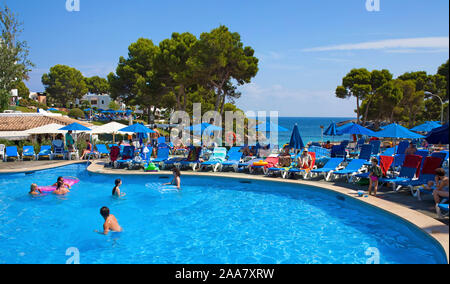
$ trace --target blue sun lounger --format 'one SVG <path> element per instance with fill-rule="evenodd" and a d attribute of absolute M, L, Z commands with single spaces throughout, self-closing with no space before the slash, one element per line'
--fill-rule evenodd
<path fill-rule="evenodd" d="M 227 149 L 223 147 L 218 147 L 214 148 L 213 153 L 209 160 L 204 162 L 200 164 L 200 170 L 207 170 L 210 168 L 214 171 L 212 172 L 217 172 L 220 168 L 221 164 L 226 160 L 227 154 Z"/>
<path fill-rule="evenodd" d="M 409 155 L 402 159 L 404 160 L 399 173 L 397 177 L 383 177 L 379 179 L 380 183 L 383 184 L 387 183 L 391 183 L 394 191 L 399 191 L 402 187 L 401 183 L 410 182 L 415 176 L 417 171 L 420 166 L 421 161 L 421 157 L 416 155 Z M 398 154 L 401 155 L 403 154 Z"/>
<path fill-rule="evenodd" d="M 381 141 L 379 140 L 373 140 L 368 143 L 371 145 L 372 145 L 372 156 L 378 156 L 380 154 L 381 146 Z"/>
<path fill-rule="evenodd" d="M 34 148 L 34 146 L 24 146 L 23 149 L 22 156 L 22 160 L 24 160 L 24 158 L 29 158 L 33 160 L 37 159 L 36 158 L 36 154 Z"/>
<path fill-rule="evenodd" d="M 129 167 L 129 163 L 130 165 L 134 156 L 134 152 L 135 148 L 134 146 L 125 146 L 122 155 L 122 159 L 118 160 L 114 162 L 114 168 L 120 168 L 125 165 L 125 166 Z"/>
<path fill-rule="evenodd" d="M 161 167 L 161 165 L 162 165 L 169 159 L 170 149 L 166 144 L 163 144 L 159 146 L 157 150 L 157 156 L 156 158 L 151 160 L 152 163 L 156 164 Z"/>
<path fill-rule="evenodd" d="M 139 168 L 148 166 L 151 160 L 152 150 L 153 152 L 153 147 L 143 147 L 139 155 L 140 156 L 140 160 L 133 159 L 130 164 L 129 162 L 128 164 L 128 168 L 131 169 Z M 147 148 L 148 151 L 144 151 L 144 148 Z"/>
<path fill-rule="evenodd" d="M 362 172 L 362 168 L 363 168 L 366 162 L 366 160 L 361 159 L 357 159 L 350 161 L 350 162 L 344 169 L 333 172 L 330 178 L 331 181 L 331 177 L 340 176 L 346 176 L 348 181 L 351 182 L 352 179 L 354 175 L 359 174 Z"/>
<path fill-rule="evenodd" d="M 297 164 L 297 162 L 296 162 L 299 156 L 301 156 L 301 152 L 300 151 L 297 155 L 293 156 L 292 152 L 291 155 L 291 160 L 292 160 L 291 164 L 287 167 L 272 167 L 267 169 L 266 176 L 276 176 L 277 174 L 281 174 L 282 178 L 290 169 L 296 168 Z"/>
<path fill-rule="evenodd" d="M 95 146 L 100 157 L 105 156 L 109 156 L 110 153 L 107 148 L 106 145 L 102 144 L 98 144 Z"/>
<path fill-rule="evenodd" d="M 435 171 L 439 166 L 441 162 L 441 158 L 431 157 L 427 157 L 421 170 L 419 178 L 417 180 L 416 178 L 405 181 L 398 182 L 397 184 L 405 187 L 409 187 L 413 196 L 421 200 L 421 193 L 427 194 L 431 194 L 433 192 L 422 188 L 421 186 L 426 184 L 430 181 L 435 181 Z"/>
<path fill-rule="evenodd" d="M 64 146 L 64 142 L 61 140 L 54 140 L 53 142 L 52 140 L 53 151 L 52 155 L 52 159 L 54 159 L 56 157 L 60 157 L 63 159 L 65 159 L 66 155 L 66 152 Z"/>
<path fill-rule="evenodd" d="M 439 217 L 440 218 L 442 218 L 449 215 L 449 204 L 444 202 L 448 202 L 448 200 L 444 200 L 444 201 L 436 206 L 436 210 Z"/>
<path fill-rule="evenodd" d="M 226 160 L 221 163 L 221 171 L 231 168 L 236 172 L 238 171 L 238 166 L 242 159 L 243 155 L 241 151 L 242 147 L 232 147 L 228 152 L 228 156 Z"/>
<path fill-rule="evenodd" d="M 317 169 L 312 170 L 311 173 L 315 176 L 322 176 L 322 174 L 326 181 L 329 181 L 331 174 L 335 171 L 336 171 L 340 164 L 344 162 L 344 159 L 342 158 L 331 158 L 324 166 L 323 168 Z"/>
<path fill-rule="evenodd" d="M 409 146 L 410 142 L 405 140 L 403 141 L 401 141 L 397 147 L 396 155 L 397 154 L 405 154 L 405 152 Z"/>
<path fill-rule="evenodd" d="M 9 158 L 10 159 L 14 159 L 18 161 L 20 160 L 20 155 L 19 157 L 18 151 L 16 146 L 7 146 L 5 150 L 5 157 L 4 161 L 7 162 Z"/>
<path fill-rule="evenodd" d="M 52 153 L 51 146 L 49 145 L 42 145 L 40 149 L 40 151 L 37 155 L 37 157 L 38 161 L 41 157 L 47 157 L 50 161 L 52 158 Z"/>
<path fill-rule="evenodd" d="M 196 171 L 200 169 L 200 163 L 201 165 L 200 157 L 202 153 L 202 149 L 200 147 L 196 147 L 190 151 L 194 151 L 193 154 L 189 153 L 187 158 L 179 162 L 175 163 L 175 166 L 180 169 L 191 169 L 194 171 Z M 194 154 L 194 157 L 190 156 Z"/>

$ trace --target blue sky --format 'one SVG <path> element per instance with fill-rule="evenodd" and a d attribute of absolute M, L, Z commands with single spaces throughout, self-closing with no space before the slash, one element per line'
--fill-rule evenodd
<path fill-rule="evenodd" d="M 105 76 L 115 69 L 119 56 L 126 56 L 128 46 L 140 37 L 147 37 L 157 43 L 170 36 L 172 32 L 190 32 L 197 36 L 222 24 L 227 26 L 234 32 L 239 32 L 245 45 L 253 46 L 260 61 L 260 71 L 251 83 L 241 88 L 243 96 L 237 103 L 243 110 L 254 110 L 279 111 L 281 116 L 330 116 L 345 117 L 354 116 L 355 100 L 341 100 L 334 97 L 335 88 L 350 69 L 364 67 L 371 69 L 387 68 L 397 76 L 405 72 L 423 70 L 434 74 L 438 67 L 448 59 L 449 13 L 449 0 L 380 0 L 380 12 L 370 12 L 366 10 L 366 0 L 249 0 L 243 1 L 187 0 L 80 0 L 80 12 L 70 12 L 66 11 L 66 0 L 0 0 L 1 5 L 5 3 L 16 12 L 24 23 L 23 39 L 27 40 L 31 50 L 30 56 L 36 66 L 27 85 L 33 91 L 44 91 L 40 79 L 54 64 L 64 64 L 77 68 L 86 76 Z"/>

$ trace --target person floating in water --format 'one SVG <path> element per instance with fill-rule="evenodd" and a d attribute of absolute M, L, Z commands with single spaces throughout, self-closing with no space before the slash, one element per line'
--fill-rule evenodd
<path fill-rule="evenodd" d="M 100 232 L 96 230 L 96 232 L 106 235 L 111 231 L 114 232 L 119 232 L 123 231 L 114 215 L 110 214 L 110 211 L 108 207 L 103 207 L 99 210 L 102 217 L 103 217 L 105 221 L 103 227 L 103 232 Z"/>
<path fill-rule="evenodd" d="M 58 181 L 56 185 L 56 190 L 52 192 L 54 193 L 52 194 L 60 195 L 64 195 L 70 192 L 67 186 L 67 184 L 65 184 L 63 179 L 58 179 Z"/>
<path fill-rule="evenodd" d="M 37 184 L 32 184 L 30 188 L 30 190 L 29 194 L 32 195 L 38 195 L 42 194 L 41 190 L 39 189 Z"/>
<path fill-rule="evenodd" d="M 181 188 L 181 174 L 179 169 L 177 168 L 173 168 L 173 173 L 174 177 L 172 181 L 169 183 L 163 184 L 166 185 L 174 185 L 179 191 Z"/>
<path fill-rule="evenodd" d="M 121 197 L 126 195 L 125 193 L 121 193 L 120 188 L 120 187 L 122 184 L 122 183 L 121 179 L 116 179 L 115 181 L 115 185 L 112 192 L 112 195 L 116 197 Z"/>
<path fill-rule="evenodd" d="M 53 186 L 58 186 L 58 183 L 61 182 L 62 182 L 63 186 L 69 189 L 71 189 L 71 186 L 68 184 L 64 182 L 64 178 L 60 176 L 59 178 L 58 176 L 57 182 L 52 185 Z"/>

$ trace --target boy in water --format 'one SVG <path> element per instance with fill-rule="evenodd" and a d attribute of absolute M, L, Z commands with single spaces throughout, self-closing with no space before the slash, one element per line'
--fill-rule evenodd
<path fill-rule="evenodd" d="M 106 235 L 111 231 L 115 232 L 119 232 L 123 231 L 114 215 L 110 214 L 110 211 L 108 207 L 103 207 L 99 210 L 102 217 L 103 217 L 105 221 L 103 226 L 103 230 L 102 234 Z M 96 232 L 98 232 L 97 229 Z"/>
<path fill-rule="evenodd" d="M 122 183 L 121 179 L 116 179 L 115 181 L 115 185 L 113 189 L 112 194 L 113 196 L 118 197 L 124 196 L 126 195 L 125 193 L 121 193 L 120 188 L 119 188 L 122 184 Z"/>
<path fill-rule="evenodd" d="M 163 184 L 166 185 L 174 185 L 179 191 L 181 188 L 181 174 L 179 169 L 177 168 L 173 168 L 173 176 L 174 176 L 173 180 L 169 183 Z"/>
<path fill-rule="evenodd" d="M 30 190 L 29 194 L 32 195 L 37 195 L 42 194 L 41 190 L 38 188 L 37 184 L 32 184 L 30 188 Z"/>

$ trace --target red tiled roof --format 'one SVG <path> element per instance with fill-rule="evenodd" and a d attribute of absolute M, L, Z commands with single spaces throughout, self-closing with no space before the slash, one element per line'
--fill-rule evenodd
<path fill-rule="evenodd" d="M 34 115 L 33 116 L 27 115 L 13 114 L 15 115 L 0 115 L 0 131 L 23 131 L 46 125 L 54 123 L 64 125 L 68 125 L 76 122 L 84 126 L 89 127 L 94 126 L 86 122 L 81 121 L 73 119 L 63 116 L 56 116 Z"/>

